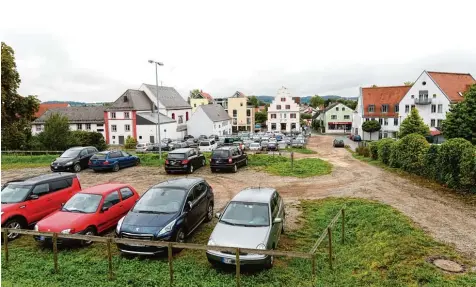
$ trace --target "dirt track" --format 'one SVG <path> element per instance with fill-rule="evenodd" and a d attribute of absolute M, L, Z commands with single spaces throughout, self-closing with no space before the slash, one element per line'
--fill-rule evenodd
<path fill-rule="evenodd" d="M 318 157 L 331 162 L 334 166 L 333 172 L 329 175 L 304 179 L 273 176 L 253 170 L 249 168 L 239 170 L 237 174 L 230 173 L 212 174 L 208 168 L 203 168 L 196 171 L 194 176 L 203 177 L 211 184 L 214 189 L 216 198 L 216 207 L 220 208 L 239 191 L 243 188 L 251 186 L 268 186 L 275 187 L 289 203 L 288 214 L 295 218 L 297 214 L 293 206 L 298 200 L 320 198 L 331 196 L 342 196 L 357 197 L 377 200 L 393 206 L 407 215 L 433 236 L 440 241 L 454 245 L 459 250 L 476 259 L 476 207 L 463 202 L 455 196 L 419 186 L 404 178 L 354 159 L 350 153 L 344 149 L 332 149 L 332 136 L 316 136 L 309 139 L 308 148 L 318 151 L 318 155 L 299 155 L 295 157 Z M 94 173 L 89 170 L 81 172 L 80 177 L 83 188 L 105 182 L 123 182 L 130 183 L 141 193 L 155 183 L 175 177 L 166 175 L 162 168 L 144 167 L 136 167 L 113 173 Z M 24 175 L 48 172 L 48 168 L 31 169 L 2 171 L 2 182 Z M 292 222 L 288 222 L 288 227 L 292 227 Z"/>

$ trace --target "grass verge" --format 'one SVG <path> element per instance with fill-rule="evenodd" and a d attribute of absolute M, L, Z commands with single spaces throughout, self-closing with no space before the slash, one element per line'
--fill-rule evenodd
<path fill-rule="evenodd" d="M 319 235 L 342 206 L 347 203 L 345 245 L 340 244 L 340 219 L 333 232 L 334 270 L 329 270 L 327 250 L 327 238 L 318 250 L 316 279 L 311 278 L 311 264 L 309 260 L 300 259 L 276 258 L 274 269 L 261 271 L 243 271 L 241 281 L 243 286 L 476 286 L 476 273 L 470 273 L 454 275 L 443 273 L 425 260 L 431 256 L 444 256 L 470 266 L 472 263 L 455 252 L 453 248 L 437 242 L 414 225 L 408 218 L 389 206 L 366 200 L 328 198 L 324 200 L 305 201 L 299 206 L 303 215 L 300 219 L 301 225 L 298 230 L 289 232 L 282 237 L 278 249 L 308 252 Z M 112 282 L 107 279 L 107 253 L 103 244 L 94 244 L 87 248 L 60 249 L 59 258 L 60 274 L 53 274 L 53 257 L 51 249 L 41 248 L 28 236 L 9 244 L 10 261 L 8 266 L 2 261 L 2 286 L 147 286 L 168 286 L 168 265 L 166 257 L 152 258 L 127 258 L 120 256 L 117 249 L 113 246 L 113 266 L 115 278 Z M 235 286 L 235 270 L 217 270 L 208 264 L 204 252 L 184 250 L 174 257 L 175 286 Z M 214 222 L 203 225 L 196 231 L 189 242 L 205 244 L 214 226 Z"/>
<path fill-rule="evenodd" d="M 332 170 L 332 165 L 329 163 L 323 160 L 315 158 L 309 158 L 294 160 L 294 164 L 292 166 L 290 159 L 282 156 L 254 154 L 249 156 L 249 165 L 256 168 L 267 172 L 274 175 L 285 176 L 290 176 L 303 178 L 308 177 L 329 174 Z"/>
<path fill-rule="evenodd" d="M 293 152 L 303 154 L 315 154 L 318 152 L 305 148 L 286 148 L 285 151 Z"/>

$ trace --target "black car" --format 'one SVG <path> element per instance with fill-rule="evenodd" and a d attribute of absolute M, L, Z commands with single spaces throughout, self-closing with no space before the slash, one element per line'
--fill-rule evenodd
<path fill-rule="evenodd" d="M 170 151 L 165 162 L 165 171 L 169 174 L 172 172 L 178 171 L 192 173 L 194 172 L 194 170 L 206 165 L 205 156 L 198 150 L 194 148 L 183 148 Z"/>
<path fill-rule="evenodd" d="M 344 141 L 345 140 L 339 139 L 334 139 L 333 143 L 333 147 L 343 147 L 345 146 Z"/>
<path fill-rule="evenodd" d="M 267 146 L 267 150 L 270 151 L 278 151 L 278 146 L 276 142 L 269 142 Z"/>
<path fill-rule="evenodd" d="M 244 166 L 248 165 L 248 161 L 247 154 L 242 151 L 239 147 L 233 146 L 224 146 L 213 150 L 211 157 L 210 165 L 212 173 L 218 170 L 231 170 L 236 173 L 239 166 Z"/>
<path fill-rule="evenodd" d="M 63 171 L 70 171 L 79 172 L 83 169 L 88 168 L 88 165 L 90 158 L 99 151 L 93 146 L 89 146 L 87 147 L 74 147 L 69 149 L 64 152 L 61 156 L 51 163 L 50 167 L 52 172 Z"/>
<path fill-rule="evenodd" d="M 203 221 L 210 222 L 213 218 L 214 195 L 212 187 L 202 178 L 192 178 L 179 178 L 160 183 L 149 189 L 137 202 L 124 218 L 119 220 L 116 229 L 116 237 L 123 238 L 149 240 L 172 241 L 183 243 L 186 237 L 190 235 Z M 121 252 L 126 253 L 144 255 L 153 255 L 167 250 L 167 247 L 158 247 L 133 244 L 135 245 L 119 244 L 117 245 Z"/>

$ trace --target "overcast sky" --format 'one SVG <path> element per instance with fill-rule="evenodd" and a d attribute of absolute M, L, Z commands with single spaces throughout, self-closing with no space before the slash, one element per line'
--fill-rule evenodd
<path fill-rule="evenodd" d="M 155 71 L 153 65 L 146 63 L 149 58 L 164 62 L 165 66 L 159 68 L 159 78 L 165 86 L 174 86 L 185 98 L 191 89 L 198 88 L 210 93 L 214 97 L 228 97 L 238 90 L 250 95 L 275 95 L 278 88 L 286 85 L 295 96 L 324 95 L 358 96 L 360 86 L 376 85 L 398 85 L 406 81 L 414 81 L 424 69 L 431 70 L 470 73 L 476 77 L 476 24 L 474 17 L 476 1 L 405 1 L 330 0 L 324 1 L 187 1 L 50 1 L 17 1 L 1 2 L 0 39 L 15 49 L 18 69 L 22 80 L 19 92 L 24 95 L 35 94 L 42 100 L 68 100 L 92 102 L 113 101 L 128 88 L 137 89 L 143 82 L 155 84 Z"/>

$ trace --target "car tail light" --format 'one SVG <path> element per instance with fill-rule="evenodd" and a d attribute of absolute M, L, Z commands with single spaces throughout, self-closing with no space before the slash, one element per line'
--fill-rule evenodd
<path fill-rule="evenodd" d="M 93 163 L 90 161 L 89 160 L 88 165 L 91 165 Z"/>
<path fill-rule="evenodd" d="M 165 162 L 165 164 L 169 164 L 168 158 Z"/>
<path fill-rule="evenodd" d="M 228 160 L 229 163 L 232 163 L 232 159 L 231 156 Z"/>
<path fill-rule="evenodd" d="M 108 161 L 104 161 L 103 164 L 104 165 L 106 165 L 110 163 Z"/>
<path fill-rule="evenodd" d="M 187 160 L 182 160 L 182 164 L 188 164 L 189 162 L 188 158 Z"/>

